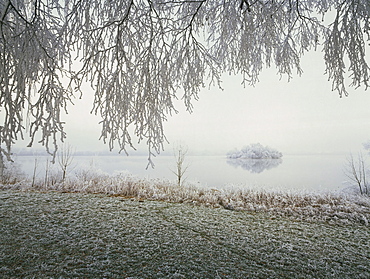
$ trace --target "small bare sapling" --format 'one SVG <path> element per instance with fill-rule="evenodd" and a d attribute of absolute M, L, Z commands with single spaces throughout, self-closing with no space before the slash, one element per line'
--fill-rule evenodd
<path fill-rule="evenodd" d="M 64 182 L 66 178 L 67 174 L 67 169 L 69 168 L 73 161 L 74 151 L 73 153 L 72 146 L 69 144 L 63 144 L 61 148 L 58 152 L 57 154 L 58 156 L 58 162 L 61 168 L 62 172 L 62 181 Z"/>
<path fill-rule="evenodd" d="M 184 175 L 186 172 L 189 166 L 190 165 L 185 165 L 185 158 L 188 151 L 188 150 L 187 146 L 186 146 L 179 144 L 178 145 L 174 147 L 174 155 L 176 162 L 176 168 L 175 172 L 173 169 L 172 171 L 175 175 L 177 179 L 177 184 L 178 186 L 182 186 L 184 182 Z"/>

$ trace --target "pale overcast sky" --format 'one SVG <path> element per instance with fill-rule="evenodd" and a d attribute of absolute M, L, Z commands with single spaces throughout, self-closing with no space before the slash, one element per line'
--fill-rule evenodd
<path fill-rule="evenodd" d="M 350 91 L 349 97 L 339 98 L 338 93 L 331 91 L 331 84 L 323 74 L 324 70 L 323 62 L 319 59 L 311 60 L 305 59 L 303 76 L 294 78 L 287 84 L 286 79 L 280 80 L 274 69 L 269 69 L 262 74 L 259 84 L 254 87 L 242 88 L 239 77 L 225 77 L 224 91 L 212 90 L 204 90 L 200 96 L 200 101 L 195 106 L 193 115 L 179 114 L 169 120 L 168 126 L 168 139 L 182 140 L 191 147 L 200 150 L 219 150 L 223 152 L 257 142 L 275 148 L 284 153 L 356 152 L 362 148 L 362 143 L 370 138 L 370 94 L 363 89 Z"/>
<path fill-rule="evenodd" d="M 322 54 L 317 52 L 307 55 L 302 61 L 302 67 L 304 72 L 301 77 L 295 76 L 288 84 L 286 76 L 281 79 L 273 68 L 264 70 L 260 77 L 260 82 L 254 87 L 242 87 L 240 77 L 224 75 L 223 80 L 223 92 L 216 87 L 202 89 L 199 95 L 200 99 L 194 103 L 194 111 L 191 115 L 183 109 L 183 105 L 179 102 L 177 107 L 180 113 L 171 117 L 165 125 L 165 132 L 170 143 L 166 151 L 171 151 L 173 143 L 180 141 L 188 146 L 189 152 L 194 153 L 224 154 L 229 150 L 258 142 L 279 150 L 284 154 L 321 153 L 346 153 L 360 151 L 364 142 L 370 139 L 370 92 L 361 88 L 356 90 L 349 88 L 350 96 L 340 98 L 337 92 L 331 91 L 331 84 L 324 72 L 324 62 L 321 58 Z M 98 140 L 100 133 L 99 118 L 89 114 L 92 100 L 86 91 L 83 100 L 76 100 L 75 108 L 70 107 L 70 113 L 66 118 L 67 141 L 79 151 L 96 150 L 108 150 L 108 147 Z M 138 149 L 144 152 L 148 149 L 143 146 Z"/>

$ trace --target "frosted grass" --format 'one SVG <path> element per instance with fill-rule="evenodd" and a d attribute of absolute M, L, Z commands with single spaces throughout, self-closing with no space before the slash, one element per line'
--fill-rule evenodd
<path fill-rule="evenodd" d="M 198 185 L 187 184 L 187 186 L 180 187 L 173 181 L 154 179 L 145 179 L 127 174 L 108 175 L 90 170 L 79 170 L 74 177 L 62 181 L 55 175 L 49 175 L 47 180 L 38 178 L 30 179 L 19 175 L 15 178 L 9 175 L 8 183 L 0 185 L 0 189 L 11 189 L 29 191 L 53 191 L 92 194 L 100 194 L 127 197 L 139 200 L 148 200 L 190 204 L 216 208 L 221 208 L 238 211 L 261 212 L 269 213 L 270 217 L 286 216 L 295 220 L 318 221 L 345 224 L 361 224 L 369 227 L 370 213 L 370 197 L 356 194 L 334 193 L 312 193 L 256 190 L 250 189 L 227 189 L 223 190 L 204 188 Z"/>
<path fill-rule="evenodd" d="M 161 278 L 370 278 L 368 266 L 370 255 L 370 228 L 359 224 L 349 225 L 336 225 L 320 222 L 293 221 L 289 218 L 281 217 L 272 218 L 269 213 L 261 212 L 232 211 L 199 206 L 153 201 L 142 201 L 120 197 L 110 197 L 103 195 L 49 192 L 44 193 L 4 190 L 0 192 L 0 271 L 3 278 Z"/>

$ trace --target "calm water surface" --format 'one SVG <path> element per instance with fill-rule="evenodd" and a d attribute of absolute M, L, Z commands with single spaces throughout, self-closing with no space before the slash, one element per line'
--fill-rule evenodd
<path fill-rule="evenodd" d="M 259 160 L 249 160 L 241 161 L 229 160 L 224 156 L 187 156 L 185 165 L 189 165 L 185 176 L 187 181 L 210 188 L 256 188 L 269 190 L 328 191 L 341 191 L 350 185 L 345 174 L 347 155 L 286 155 L 280 160 L 263 161 Z M 148 159 L 144 156 L 75 156 L 72 164 L 73 170 L 71 170 L 70 175 L 82 168 L 87 169 L 92 168 L 97 172 L 102 172 L 110 174 L 121 172 L 143 177 L 176 180 L 173 171 L 175 167 L 175 159 L 171 156 L 161 156 L 154 158 L 155 168 L 146 168 Z M 36 158 L 27 156 L 19 156 L 16 160 L 28 175 L 32 175 Z M 46 157 L 37 157 L 37 175 L 42 176 L 45 171 Z M 55 164 L 54 168 L 59 167 Z"/>

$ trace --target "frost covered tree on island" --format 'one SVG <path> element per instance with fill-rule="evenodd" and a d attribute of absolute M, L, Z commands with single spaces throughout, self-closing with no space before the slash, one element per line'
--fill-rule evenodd
<path fill-rule="evenodd" d="M 49 153 L 55 156 L 58 144 L 65 139 L 63 116 L 76 97 L 81 97 L 83 83 L 90 84 L 94 93 L 94 99 L 91 112 L 101 116 L 101 138 L 112 150 L 115 146 L 127 153 L 127 147 L 134 148 L 134 141 L 145 141 L 148 147 L 149 157 L 161 151 L 166 140 L 163 125 L 169 115 L 177 112 L 173 102 L 181 98 L 190 113 L 201 88 L 212 85 L 221 86 L 222 73 L 241 74 L 243 85 L 252 85 L 256 83 L 263 68 L 274 66 L 280 75 L 293 76 L 294 72 L 301 74 L 300 58 L 309 50 L 323 50 L 327 76 L 340 97 L 348 95 L 344 78 L 349 77 L 353 87 L 369 88 L 369 66 L 365 56 L 370 38 L 370 2 L 366 0 L 231 0 L 227 1 L 213 0 L 174 1 L 168 0 L 0 0 L 0 138 L 1 154 L 9 157 L 13 143 L 27 134 L 30 146 L 36 141 L 44 145 Z"/>
<path fill-rule="evenodd" d="M 240 150 L 241 151 L 237 150 L 236 149 L 227 153 L 227 158 L 232 159 L 279 159 L 283 156 L 281 152 L 278 151 L 267 146 L 264 146 L 259 143 L 255 143 L 257 144 L 252 144 L 245 147 Z"/>
<path fill-rule="evenodd" d="M 259 143 L 255 143 L 244 147 L 240 150 L 235 149 L 227 153 L 227 163 L 235 167 L 241 167 L 242 169 L 250 171 L 252 173 L 260 173 L 266 170 L 279 166 L 282 162 L 282 158 L 283 154 L 276 150 L 267 146 L 264 146 Z"/>

